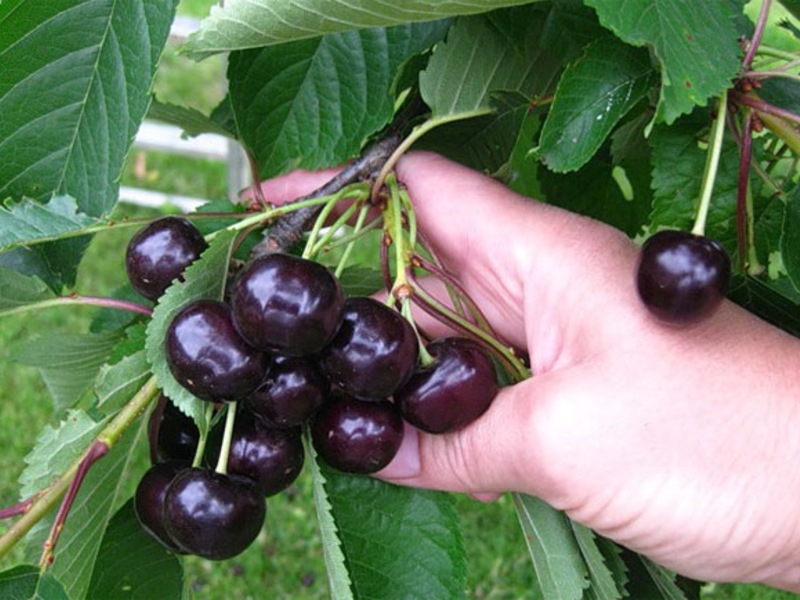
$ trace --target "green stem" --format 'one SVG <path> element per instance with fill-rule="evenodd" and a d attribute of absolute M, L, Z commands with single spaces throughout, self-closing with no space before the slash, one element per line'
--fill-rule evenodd
<path fill-rule="evenodd" d="M 755 229 L 755 220 L 754 201 L 751 187 L 748 181 L 746 196 L 747 234 L 747 273 L 752 276 L 758 276 L 764 272 L 764 267 L 759 261 L 756 250 Z"/>
<path fill-rule="evenodd" d="M 798 55 L 794 53 L 789 52 L 776 48 L 762 44 L 760 43 L 756 55 L 767 56 L 793 61 L 798 59 Z"/>
<path fill-rule="evenodd" d="M 723 94 L 719 101 L 717 117 L 712 127 L 710 145 L 708 151 L 699 206 L 695 223 L 691 233 L 698 235 L 704 235 L 708 212 L 718 169 L 722 149 L 727 109 L 727 95 Z"/>
<path fill-rule="evenodd" d="M 0 316 L 4 316 L 53 307 L 67 305 L 76 305 L 109 308 L 131 312 L 148 316 L 152 316 L 152 308 L 136 303 L 116 299 L 87 296 L 73 294 L 66 296 L 61 296 L 51 299 L 32 303 L 4 310 L 0 310 Z"/>
<path fill-rule="evenodd" d="M 227 467 L 231 444 L 236 414 L 237 402 L 229 402 L 227 406 L 226 420 L 225 424 L 224 435 L 217 464 L 215 469 L 216 473 L 227 474 Z"/>
<path fill-rule="evenodd" d="M 201 428 L 197 447 L 193 459 L 192 466 L 197 467 L 201 466 L 206 446 L 207 445 L 208 433 L 213 416 L 214 407 L 213 403 L 209 403 L 206 408 L 205 417 L 205 427 Z"/>
<path fill-rule="evenodd" d="M 340 231 L 347 223 L 359 208 L 359 202 L 355 202 L 350 205 L 332 225 L 328 227 L 324 235 L 320 237 L 311 250 L 309 257 L 317 256 L 320 251 L 329 244 L 338 231 Z"/>
<path fill-rule="evenodd" d="M 407 297 L 401 302 L 401 313 L 410 324 L 416 336 L 418 343 L 420 364 L 424 367 L 426 367 L 434 363 L 434 359 L 432 356 L 427 350 L 426 346 L 418 330 L 411 307 L 411 300 Z"/>
<path fill-rule="evenodd" d="M 779 117 L 765 113 L 759 113 L 759 117 L 762 123 L 774 134 L 784 141 L 784 142 L 791 150 L 796 155 L 800 155 L 800 133 L 787 121 Z"/>
<path fill-rule="evenodd" d="M 354 248 L 356 240 L 364 228 L 364 221 L 365 221 L 370 208 L 368 205 L 362 206 L 358 217 L 354 227 L 352 239 L 347 244 L 334 274 L 337 279 L 340 277 L 345 267 Z"/>
<path fill-rule="evenodd" d="M 765 70 L 763 71 L 758 71 L 749 73 L 748 76 L 754 79 L 766 79 L 774 77 L 778 77 L 796 81 L 800 81 L 800 74 L 791 73 L 781 70 Z"/>
<path fill-rule="evenodd" d="M 416 285 L 414 288 L 414 294 L 434 309 L 455 323 L 460 327 L 482 340 L 494 349 L 514 370 L 513 374 L 520 380 L 525 379 L 531 376 L 530 370 L 522 364 L 512 351 L 490 335 L 441 303 L 420 286 Z"/>
<path fill-rule="evenodd" d="M 338 193 L 333 195 L 320 212 L 309 235 L 302 257 L 307 259 L 310 258 L 313 253 L 313 249 L 316 244 L 317 239 L 321 230 L 331 213 L 341 197 Z"/>
<path fill-rule="evenodd" d="M 493 111 L 488 108 L 462 113 L 431 118 L 416 126 L 411 132 L 395 150 L 383 166 L 377 177 L 373 186 L 372 199 L 376 199 L 385 182 L 388 175 L 402 156 L 409 150 L 411 146 L 426 134 L 435 128 L 445 124 L 488 114 Z"/>
<path fill-rule="evenodd" d="M 67 490 L 72 480 L 91 449 L 98 442 L 103 443 L 110 449 L 116 444 L 124 433 L 158 395 L 159 391 L 154 377 L 151 377 L 136 394 L 88 446 L 86 450 L 54 481 L 34 498 L 27 511 L 0 539 L 0 559 L 21 540 L 29 530 L 52 510 Z"/>

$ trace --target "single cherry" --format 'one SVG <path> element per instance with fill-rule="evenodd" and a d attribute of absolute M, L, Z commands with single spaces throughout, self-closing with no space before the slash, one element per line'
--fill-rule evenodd
<path fill-rule="evenodd" d="M 242 272 L 236 281 L 231 298 L 235 323 L 242 336 L 252 345 L 263 350 L 269 350 L 292 356 L 305 356 L 317 353 L 330 341 L 340 324 L 344 300 L 344 294 L 338 281 L 328 269 L 318 263 L 290 255 L 277 253 L 260 257 L 252 261 Z"/>
<path fill-rule="evenodd" d="M 168 461 L 152 465 L 139 482 L 134 497 L 134 509 L 140 523 L 146 532 L 172 552 L 184 553 L 175 543 L 168 534 L 164 526 L 163 513 L 166 490 L 179 473 L 190 467 L 190 463 L 182 461 Z"/>
<path fill-rule="evenodd" d="M 654 234 L 643 245 L 637 270 L 637 287 L 640 298 L 651 313 L 663 322 L 674 325 L 689 325 L 710 316 L 720 304 L 726 293 L 731 274 L 731 266 L 729 256 L 721 245 L 715 241 L 705 237 L 682 231 L 665 230 Z"/>
<path fill-rule="evenodd" d="M 227 466 L 227 472 L 232 475 L 246 477 L 253 480 L 264 496 L 272 496 L 286 489 L 300 475 L 304 462 L 304 449 L 299 428 L 287 429 L 272 427 L 255 418 L 242 410 L 237 416 L 232 437 Z M 209 440 L 209 460 L 216 465 L 220 450 L 223 427 L 213 430 L 213 439 Z"/>
<path fill-rule="evenodd" d="M 329 391 L 329 382 L 321 373 L 314 362 L 301 358 L 277 357 L 267 377 L 248 399 L 250 410 L 279 427 L 293 427 L 303 424 L 311 418 L 323 404 Z"/>
<path fill-rule="evenodd" d="M 163 410 L 154 410 L 150 418 L 149 429 L 150 433 L 154 436 L 157 462 L 162 462 L 170 460 L 179 460 L 192 463 L 200 436 L 199 431 L 194 421 L 179 409 L 166 397 L 162 396 L 158 403 L 163 403 Z"/>
<path fill-rule="evenodd" d="M 416 372 L 405 386 L 395 395 L 395 399 L 405 420 L 419 429 L 431 433 L 443 433 L 453 431 L 472 423 L 488 409 L 497 393 L 497 382 L 494 368 L 490 360 L 477 343 L 464 338 L 450 337 L 434 341 L 426 348 L 434 359 L 432 364 Z"/>
<path fill-rule="evenodd" d="M 331 382 L 340 387 L 346 392 L 361 399 L 383 399 L 390 396 L 407 381 L 416 367 L 418 355 L 417 338 L 410 324 L 396 311 L 376 300 L 366 297 L 353 297 L 346 300 L 342 325 L 331 343 L 320 356 L 320 366 Z"/>
<path fill-rule="evenodd" d="M 189 553 L 213 560 L 223 560 L 240 554 L 255 540 L 263 525 L 266 512 L 266 504 L 261 493 L 250 479 L 218 473 L 200 468 L 192 468 L 181 472 L 167 489 L 164 502 L 164 526 L 169 536 L 180 548 Z"/>
<path fill-rule="evenodd" d="M 331 466 L 341 471 L 364 474 L 373 473 L 387 466 L 399 449 L 403 436 L 403 422 L 397 407 L 389 401 L 375 401 L 367 402 L 352 398 L 339 396 L 321 408 L 314 419 L 311 429 L 313 444 L 318 454 Z"/>
<path fill-rule="evenodd" d="M 221 302 L 201 299 L 190 304 L 177 314 L 169 326 L 166 335 L 166 356 L 171 372 L 177 381 L 197 397 L 209 401 L 235 401 L 251 393 L 262 381 L 267 371 L 268 359 L 266 355 L 250 346 L 241 338 L 233 324 L 229 306 Z"/>
<path fill-rule="evenodd" d="M 126 254 L 126 271 L 133 287 L 140 295 L 155 302 L 176 278 L 180 278 L 184 270 L 201 255 L 208 245 L 201 233 L 187 220 L 179 217 L 169 216 L 153 222 L 135 234 L 128 244 Z"/>

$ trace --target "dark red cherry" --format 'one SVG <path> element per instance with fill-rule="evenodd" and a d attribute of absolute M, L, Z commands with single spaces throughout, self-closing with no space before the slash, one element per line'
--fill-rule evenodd
<path fill-rule="evenodd" d="M 181 472 L 167 489 L 164 504 L 164 526 L 171 539 L 186 552 L 213 560 L 223 560 L 240 554 L 255 540 L 263 525 L 266 512 L 266 504 L 263 496 L 252 481 L 246 478 L 226 475 L 199 468 L 192 468 Z"/>
<path fill-rule="evenodd" d="M 173 281 L 181 276 L 184 270 L 201 255 L 208 245 L 200 232 L 187 220 L 179 217 L 169 216 L 153 222 L 135 234 L 128 245 L 126 255 L 126 270 L 130 281 L 134 289 L 145 298 L 156 301 Z"/>
<path fill-rule="evenodd" d="M 160 462 L 171 460 L 178 460 L 192 463 L 200 436 L 195 422 L 181 411 L 167 398 L 163 396 L 158 402 L 163 404 L 163 409 L 153 411 L 150 420 L 149 429 L 155 436 L 156 460 Z"/>
<path fill-rule="evenodd" d="M 227 472 L 232 475 L 246 477 L 254 481 L 264 496 L 272 496 L 286 489 L 300 475 L 304 462 L 304 450 L 299 428 L 285 429 L 274 427 L 261 421 L 241 410 L 237 415 L 228 458 Z M 215 465 L 220 451 L 222 428 L 214 431 L 214 439 L 209 442 L 209 458 Z"/>
<path fill-rule="evenodd" d="M 710 316 L 720 304 L 726 293 L 731 274 L 730 260 L 724 248 L 718 243 L 708 238 L 687 232 L 667 230 L 656 233 L 647 240 L 641 250 L 636 279 L 639 296 L 650 312 L 663 322 L 675 325 L 689 325 Z"/>
<path fill-rule="evenodd" d="M 271 254 L 254 259 L 240 274 L 232 292 L 231 301 L 235 323 L 242 336 L 252 345 L 263 350 L 269 350 L 292 356 L 305 356 L 317 353 L 330 341 L 340 324 L 343 309 L 344 295 L 339 282 L 327 268 L 315 262 L 285 254 Z"/>
<path fill-rule="evenodd" d="M 140 523 L 146 532 L 172 552 L 184 553 L 174 542 L 165 530 L 163 518 L 164 500 L 167 488 L 179 473 L 190 467 L 190 463 L 179 461 L 169 461 L 155 464 L 144 474 L 137 487 L 134 497 L 134 509 Z"/>
<path fill-rule="evenodd" d="M 266 355 L 250 346 L 241 338 L 233 324 L 229 306 L 221 302 L 208 300 L 200 300 L 190 304 L 180 311 L 170 324 L 166 334 L 166 356 L 171 372 L 178 382 L 199 398 L 209 401 L 235 401 L 251 393 L 262 381 L 267 371 L 268 359 Z"/>
<path fill-rule="evenodd" d="M 315 363 L 306 359 L 281 357 L 276 359 L 265 380 L 248 399 L 250 410 L 279 427 L 292 427 L 301 425 L 310 419 L 323 404 L 329 391 L 329 382 L 321 373 Z"/>
<path fill-rule="evenodd" d="M 407 381 L 416 367 L 418 354 L 417 338 L 410 324 L 396 311 L 375 299 L 364 297 L 353 297 L 346 300 L 342 325 L 331 343 L 320 356 L 320 366 L 330 380 L 349 394 L 362 399 L 383 399 L 390 396 Z"/>
<path fill-rule="evenodd" d="M 373 473 L 387 466 L 399 449 L 403 436 L 403 422 L 397 407 L 389 401 L 377 401 L 367 402 L 351 398 L 337 397 L 322 407 L 314 419 L 311 429 L 313 444 L 318 454 L 331 466 L 341 471 L 364 474 Z"/>
<path fill-rule="evenodd" d="M 431 433 L 444 433 L 459 429 L 474 421 L 488 409 L 497 393 L 497 382 L 494 368 L 490 360 L 477 343 L 467 339 L 452 337 L 435 341 L 426 348 L 435 360 L 433 364 L 416 372 L 405 386 L 395 395 L 395 399 L 405 420 L 419 429 Z"/>

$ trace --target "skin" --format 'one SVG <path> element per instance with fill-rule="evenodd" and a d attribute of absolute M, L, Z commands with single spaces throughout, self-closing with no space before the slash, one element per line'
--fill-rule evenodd
<path fill-rule="evenodd" d="M 446 265 L 485 312 L 494 328 L 510 343 L 530 352 L 534 377 L 501 391 L 489 411 L 471 426 L 453 434 L 434 436 L 409 429 L 397 458 L 377 476 L 396 484 L 468 493 L 487 500 L 513 490 L 537 496 L 594 530 L 687 576 L 703 580 L 759 582 L 800 593 L 800 434 L 800 388 L 796 384 L 800 366 L 800 342 L 726 300 L 712 318 L 685 330 L 659 324 L 642 305 L 633 286 L 638 250 L 623 234 L 603 224 L 518 196 L 496 181 L 430 153 L 411 153 L 402 159 L 396 169 L 414 201 L 419 225 Z M 268 200 L 284 203 L 321 185 L 332 173 L 296 172 L 262 184 Z M 420 322 L 439 335 L 448 332 L 419 315 Z"/>

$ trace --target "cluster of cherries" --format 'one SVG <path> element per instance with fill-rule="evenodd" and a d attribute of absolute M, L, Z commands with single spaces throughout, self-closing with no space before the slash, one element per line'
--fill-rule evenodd
<path fill-rule="evenodd" d="M 425 348 L 434 361 L 422 367 L 419 363 L 419 340 L 411 324 L 396 310 L 370 297 L 346 297 L 335 275 L 317 262 L 278 252 L 254 258 L 237 274 L 225 301 L 197 300 L 182 308 L 170 323 L 164 344 L 168 363 L 174 378 L 197 398 L 220 405 L 227 402 L 239 403 L 224 474 L 207 467 L 190 467 L 199 437 L 194 423 L 167 402 L 150 426 L 159 459 L 141 479 L 134 502 L 142 527 L 172 550 L 218 560 L 233 557 L 249 546 L 262 528 L 266 510 L 264 498 L 284 490 L 297 477 L 303 466 L 302 426 L 308 425 L 315 451 L 330 466 L 349 473 L 374 473 L 389 464 L 401 445 L 405 421 L 430 434 L 450 432 L 469 424 L 487 410 L 498 390 L 494 366 L 478 344 L 468 339 L 452 337 L 434 341 Z M 131 284 L 141 295 L 155 301 L 208 246 L 193 224 L 180 217 L 167 217 L 153 222 L 135 235 L 127 248 L 126 267 Z M 213 428 L 205 457 L 219 456 L 221 444 Z"/>

